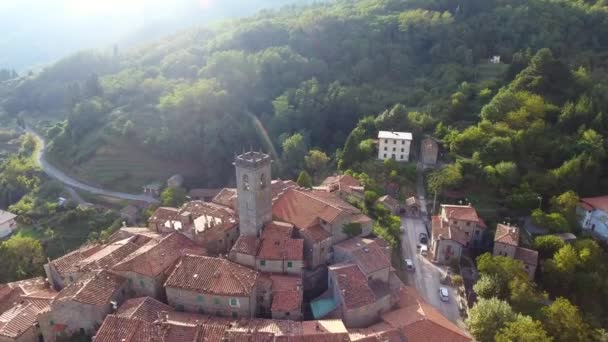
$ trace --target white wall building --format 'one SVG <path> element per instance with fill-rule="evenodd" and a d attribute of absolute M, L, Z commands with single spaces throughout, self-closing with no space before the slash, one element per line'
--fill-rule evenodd
<path fill-rule="evenodd" d="M 0 238 L 3 238 L 8 236 L 16 229 L 17 225 L 15 219 L 17 216 L 11 213 L 6 211 L 0 210 Z"/>
<path fill-rule="evenodd" d="M 412 140 L 412 133 L 406 132 L 380 131 L 378 135 L 378 159 L 382 160 L 391 159 L 391 158 L 397 161 L 409 161 L 410 147 Z"/>

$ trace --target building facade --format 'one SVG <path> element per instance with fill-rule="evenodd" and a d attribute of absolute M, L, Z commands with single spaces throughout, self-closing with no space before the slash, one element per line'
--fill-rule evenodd
<path fill-rule="evenodd" d="M 234 164 L 236 169 L 237 197 L 238 212 L 241 235 L 251 235 L 258 236 L 261 229 L 264 224 L 272 220 L 272 201 L 271 178 L 271 160 L 270 156 L 259 152 L 248 152 L 236 157 Z"/>
<path fill-rule="evenodd" d="M 578 215 L 581 227 L 595 236 L 603 240 L 608 240 L 608 196 L 599 196 L 601 197 L 582 198 L 578 206 L 576 211 Z"/>
<path fill-rule="evenodd" d="M 410 150 L 410 146 L 413 138 L 411 133 L 407 132 L 380 131 L 378 134 L 378 159 L 383 160 L 392 159 L 396 161 L 403 162 L 409 161 Z"/>

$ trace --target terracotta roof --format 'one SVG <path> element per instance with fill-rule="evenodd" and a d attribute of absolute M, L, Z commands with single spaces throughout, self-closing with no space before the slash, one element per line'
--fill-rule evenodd
<path fill-rule="evenodd" d="M 498 242 L 514 246 L 519 246 L 519 228 L 514 226 L 509 226 L 501 224 L 498 224 L 496 229 L 495 238 L 495 242 Z"/>
<path fill-rule="evenodd" d="M 199 256 L 185 255 L 181 260 L 166 282 L 164 287 L 171 287 L 194 291 L 219 295 L 249 296 L 252 293 L 258 274 L 257 272 L 224 259 Z"/>
<path fill-rule="evenodd" d="M 215 197 L 222 189 L 208 188 L 198 188 L 194 189 L 191 189 L 188 194 L 190 197 L 195 198 Z"/>
<path fill-rule="evenodd" d="M 54 300 L 58 302 L 63 301 L 74 301 L 86 304 L 100 306 L 108 304 L 119 289 L 125 283 L 126 279 L 118 275 L 116 275 L 104 270 L 98 273 L 90 273 L 82 277 L 77 281 L 69 285 L 60 291 L 58 295 Z"/>
<path fill-rule="evenodd" d="M 236 211 L 237 195 L 237 190 L 232 188 L 224 188 L 213 198 L 212 202 L 221 205 L 231 208 Z"/>
<path fill-rule="evenodd" d="M 342 296 L 345 308 L 349 310 L 361 307 L 372 303 L 375 301 L 376 297 L 373 291 L 369 286 L 367 278 L 356 264 L 341 264 L 330 266 L 329 271 L 335 274 L 336 285 Z"/>
<path fill-rule="evenodd" d="M 122 317 L 139 319 L 150 323 L 154 323 L 158 319 L 161 312 L 172 311 L 173 309 L 169 306 L 150 297 L 143 297 L 126 300 L 120 307 L 115 314 L 116 315 Z"/>
<path fill-rule="evenodd" d="M 288 311 L 301 310 L 303 298 L 303 292 L 301 277 L 272 275 L 271 277 L 272 283 L 272 291 L 273 295 L 271 311 L 275 312 L 278 311 L 284 312 Z"/>
<path fill-rule="evenodd" d="M 581 202 L 587 204 L 593 208 L 605 211 L 608 211 L 608 196 L 598 196 L 600 197 L 580 198 Z"/>
<path fill-rule="evenodd" d="M 261 240 L 257 257 L 261 259 L 274 260 L 303 260 L 303 239 L 294 239 L 291 237 L 293 232 L 293 225 L 285 223 L 273 221 L 265 224 L 264 229 L 262 233 Z"/>
<path fill-rule="evenodd" d="M 109 268 L 119 263 L 120 262 L 143 245 L 133 242 L 136 238 L 138 242 L 146 243 L 151 240 L 149 238 L 142 236 L 136 236 L 112 243 L 107 245 L 96 253 L 78 262 L 73 270 L 79 272 L 86 272 L 100 270 Z"/>
<path fill-rule="evenodd" d="M 316 242 L 320 242 L 332 238 L 332 235 L 324 229 L 319 225 L 315 225 L 301 230 L 299 230 L 299 234 L 306 239 L 312 240 L 312 241 Z"/>
<path fill-rule="evenodd" d="M 298 188 L 299 186 L 298 184 L 290 180 L 284 181 L 279 179 L 277 180 L 272 180 L 271 183 L 271 191 L 273 202 L 275 201 L 284 194 L 287 189 L 292 188 Z"/>
<path fill-rule="evenodd" d="M 342 200 L 332 193 L 317 191 L 308 191 L 296 189 L 287 189 L 282 197 L 274 202 L 272 210 L 273 216 L 278 218 L 282 221 L 288 222 L 293 224 L 300 229 L 308 228 L 318 224 L 319 219 L 329 222 L 333 222 L 342 214 L 346 212 L 351 213 L 360 213 L 360 211 Z"/>
<path fill-rule="evenodd" d="M 2 210 L 0 210 L 0 223 L 5 223 L 14 219 L 18 216 L 10 212 Z"/>
<path fill-rule="evenodd" d="M 305 339 L 305 341 L 320 341 L 324 342 L 339 341 L 349 341 L 348 332 L 341 319 L 327 319 L 325 320 L 321 320 L 303 321 L 302 323 L 303 337 L 311 337 L 311 339 Z"/>
<path fill-rule="evenodd" d="M 108 243 L 112 243 L 118 241 L 126 239 L 133 236 L 141 236 L 156 240 L 160 239 L 161 235 L 157 233 L 152 231 L 145 227 L 122 227 L 108 238 Z"/>
<path fill-rule="evenodd" d="M 524 264 L 537 266 L 538 262 L 538 253 L 537 251 L 521 247 L 517 247 L 516 252 L 514 256 L 514 259 L 519 260 L 521 260 Z"/>
<path fill-rule="evenodd" d="M 235 252 L 247 255 L 256 256 L 258 249 L 260 240 L 255 236 L 240 235 L 233 246 L 231 250 Z"/>
<path fill-rule="evenodd" d="M 394 328 L 387 324 L 382 322 L 373 325 L 366 328 L 360 329 L 348 329 L 350 341 L 355 342 L 400 342 L 404 341 L 404 337 L 398 328 Z"/>
<path fill-rule="evenodd" d="M 116 342 L 120 341 L 125 342 L 165 342 L 161 339 L 159 329 L 156 325 L 146 321 L 132 318 L 123 317 L 115 315 L 107 315 L 94 338 L 95 342 Z"/>
<path fill-rule="evenodd" d="M 103 246 L 97 244 L 93 245 L 83 246 L 77 250 L 71 252 L 65 255 L 50 262 L 51 265 L 53 265 L 57 272 L 62 275 L 66 273 L 70 270 L 79 262 L 87 258 L 97 252 L 103 248 Z"/>
<path fill-rule="evenodd" d="M 194 223 L 194 227 L 197 233 L 201 233 L 210 230 L 220 231 L 223 232 L 235 228 L 238 224 L 238 219 L 235 211 L 228 207 L 220 205 L 215 203 L 199 201 L 192 201 L 183 205 L 180 209 L 180 216 L 186 218 Z"/>
<path fill-rule="evenodd" d="M 149 222 L 159 223 L 163 223 L 169 220 L 179 220 L 179 209 L 170 207 L 160 207 L 156 209 L 156 210 L 151 217 L 150 216 Z"/>
<path fill-rule="evenodd" d="M 459 243 L 465 247 L 469 241 L 469 240 L 464 231 L 460 230 L 459 228 L 452 225 L 443 221 L 440 216 L 432 216 L 432 230 L 433 240 L 437 241 L 440 239 L 452 240 Z"/>
<path fill-rule="evenodd" d="M 43 301 L 39 300 L 33 301 L 26 300 L 22 303 L 17 305 L 5 312 L 0 317 L 0 336 L 16 339 L 19 337 L 29 329 L 36 323 L 38 314 L 48 310 L 49 306 L 49 301 Z"/>
<path fill-rule="evenodd" d="M 112 268 L 115 271 L 130 271 L 150 277 L 154 278 L 174 265 L 182 255 L 189 254 L 206 254 L 204 250 L 198 246 L 191 240 L 179 233 L 175 232 L 170 234 L 159 241 L 152 240 L 145 245 L 134 252 Z"/>
<path fill-rule="evenodd" d="M 28 295 L 39 291 L 44 290 L 49 288 L 49 283 L 42 277 L 36 277 L 5 284 L 10 288 L 19 289 L 23 295 Z"/>
<path fill-rule="evenodd" d="M 446 341 L 463 342 L 469 342 L 473 339 L 457 326 L 444 317 L 434 308 L 425 302 L 414 288 L 404 286 L 401 294 L 400 303 L 400 308 L 386 313 L 382 315 L 382 320 L 391 327 L 400 329 L 406 337 L 406 341 L 411 342 L 442 342 Z"/>
<path fill-rule="evenodd" d="M 343 249 L 351 256 L 353 260 L 361 269 L 366 275 L 377 271 L 383 269 L 391 267 L 391 261 L 387 256 L 383 248 L 378 245 L 375 240 L 359 238 L 353 238 L 344 241 L 338 244 L 334 245 L 334 249 Z"/>
<path fill-rule="evenodd" d="M 337 176 L 332 176 L 328 177 L 322 182 L 321 187 L 328 189 L 326 190 L 331 192 L 335 191 L 343 191 L 347 193 L 351 193 L 354 191 L 363 191 L 363 186 L 359 181 L 353 177 L 349 175 L 341 175 Z"/>
<path fill-rule="evenodd" d="M 452 220 L 459 220 L 475 222 L 479 223 L 481 221 L 474 207 L 467 205 L 449 205 L 441 204 L 442 211 L 445 211 L 447 219 Z"/>

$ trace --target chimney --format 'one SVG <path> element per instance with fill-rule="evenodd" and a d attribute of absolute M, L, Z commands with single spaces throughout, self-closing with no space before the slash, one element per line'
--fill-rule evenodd
<path fill-rule="evenodd" d="M 127 227 L 126 222 L 124 221 L 122 221 L 122 227 Z"/>

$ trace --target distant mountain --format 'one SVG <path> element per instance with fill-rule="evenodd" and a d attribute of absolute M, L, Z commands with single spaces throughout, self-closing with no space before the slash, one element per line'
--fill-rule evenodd
<path fill-rule="evenodd" d="M 145 2 L 136 0 L 128 1 L 141 4 L 141 9 L 135 5 L 122 6 L 117 0 L 107 0 L 109 4 L 116 3 L 116 10 L 107 4 L 103 10 L 92 6 L 103 6 L 68 0 L 45 1 L 41 0 L 3 0 L 0 4 L 0 44 L 0 68 L 14 69 L 24 71 L 54 62 L 60 58 L 82 49 L 111 47 L 117 43 L 124 48 L 146 42 L 194 25 L 200 25 L 216 20 L 247 15 L 263 9 L 276 7 L 287 4 L 307 2 L 300 0 L 258 0 L 252 1 L 230 0 L 219 1 L 211 0 L 179 0 L 167 1 L 153 0 Z"/>

